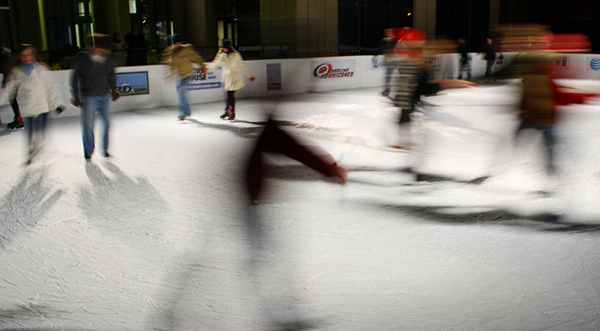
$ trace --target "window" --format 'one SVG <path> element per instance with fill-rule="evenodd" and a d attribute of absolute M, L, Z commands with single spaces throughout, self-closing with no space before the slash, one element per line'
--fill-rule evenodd
<path fill-rule="evenodd" d="M 137 7 L 136 0 L 129 0 L 129 13 L 132 14 L 136 14 L 137 12 Z"/>

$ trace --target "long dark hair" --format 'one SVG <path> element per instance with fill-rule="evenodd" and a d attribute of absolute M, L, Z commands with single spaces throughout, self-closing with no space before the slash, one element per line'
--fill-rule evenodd
<path fill-rule="evenodd" d="M 20 63 L 20 54 L 26 50 L 30 50 L 32 53 L 34 57 L 34 62 L 39 62 L 38 54 L 37 51 L 33 45 L 29 44 L 20 44 L 17 48 L 17 52 L 13 55 L 5 69 L 4 77 L 9 80 L 10 75 L 15 67 L 17 67 Z"/>

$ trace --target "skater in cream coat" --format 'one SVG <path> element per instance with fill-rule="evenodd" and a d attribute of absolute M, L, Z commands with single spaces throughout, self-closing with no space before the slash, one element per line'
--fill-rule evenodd
<path fill-rule="evenodd" d="M 250 81 L 254 81 L 256 79 L 245 64 L 240 53 L 233 48 L 230 40 L 225 39 L 223 42 L 223 46 L 211 63 L 207 64 L 207 69 L 210 71 L 214 70 L 221 66 L 223 67 L 222 79 L 223 87 L 227 92 L 227 100 L 225 112 L 219 117 L 225 119 L 234 120 L 236 116 L 235 109 L 235 92 L 245 86 L 243 71 L 250 77 Z"/>
<path fill-rule="evenodd" d="M 59 115 L 65 108 L 62 102 L 62 98 L 55 83 L 50 80 L 46 66 L 37 60 L 37 53 L 34 47 L 29 44 L 20 44 L 17 52 L 11 61 L 7 70 L 7 82 L 0 96 L 0 105 L 6 104 L 9 100 L 13 100 L 18 93 L 18 102 L 21 114 L 25 121 L 25 126 L 27 130 L 28 142 L 28 151 L 29 155 L 27 163 L 31 163 L 33 156 L 38 152 L 42 145 L 48 113 L 52 110 L 56 110 Z"/>

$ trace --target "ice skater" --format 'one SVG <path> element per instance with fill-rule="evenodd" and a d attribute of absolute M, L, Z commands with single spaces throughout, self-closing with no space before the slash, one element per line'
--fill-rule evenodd
<path fill-rule="evenodd" d="M 471 67 L 469 59 L 468 50 L 468 44 L 464 38 L 459 38 L 458 43 L 457 50 L 459 54 L 459 72 L 458 79 L 463 79 L 463 73 L 465 73 L 467 81 L 471 79 Z"/>
<path fill-rule="evenodd" d="M 393 72 L 395 68 L 392 64 L 393 63 L 394 51 L 396 43 L 395 34 L 394 29 L 390 28 L 384 31 L 384 38 L 380 41 L 380 45 L 377 50 L 376 55 L 384 55 L 384 60 L 386 73 L 384 83 L 384 89 L 381 94 L 386 97 L 390 94 L 390 83 Z"/>
<path fill-rule="evenodd" d="M 2 87 L 5 87 L 7 80 L 7 71 L 10 60 L 12 58 L 12 54 L 7 50 L 0 44 L 0 70 L 2 70 L 3 78 L 2 83 Z M 7 126 L 10 129 L 20 129 L 24 128 L 24 123 L 22 118 L 20 112 L 19 106 L 15 96 L 14 100 L 10 100 L 10 104 L 14 113 L 14 117 L 13 122 L 8 123 Z"/>
<path fill-rule="evenodd" d="M 48 70 L 45 65 L 37 61 L 37 53 L 34 47 L 29 44 L 20 44 L 16 55 L 11 59 L 6 72 L 7 77 L 5 86 L 0 97 L 0 104 L 4 104 L 14 99 L 17 93 L 19 94 L 19 106 L 22 115 L 25 119 L 26 123 L 28 141 L 28 157 L 27 164 L 31 163 L 34 156 L 38 153 L 42 146 L 48 114 L 51 110 L 56 110 L 59 115 L 65 108 L 62 104 L 61 98 L 57 86 L 49 79 Z"/>
<path fill-rule="evenodd" d="M 191 44 L 187 43 L 182 39 L 180 34 L 174 34 L 167 37 L 169 45 L 162 53 L 162 63 L 167 66 L 166 75 L 169 80 L 176 76 L 177 82 L 176 86 L 178 98 L 179 110 L 178 120 L 183 120 L 191 115 L 191 110 L 186 97 L 187 87 L 194 72 L 194 64 L 200 66 L 202 74 L 206 74 L 206 66 L 202 57 L 194 48 Z"/>
<path fill-rule="evenodd" d="M 396 48 L 397 55 L 393 64 L 398 68 L 398 72 L 395 82 L 395 87 L 394 106 L 400 109 L 401 115 L 399 121 L 401 127 L 401 131 L 408 132 L 411 119 L 411 115 L 414 111 L 416 105 L 420 100 L 421 95 L 432 95 L 443 89 L 472 87 L 476 84 L 469 81 L 457 79 L 452 79 L 430 80 L 422 56 L 422 48 L 425 44 L 425 34 L 417 29 L 405 28 L 400 36 Z M 392 145 L 392 147 L 402 149 L 409 149 L 411 144 L 407 141 L 402 141 L 397 144 Z"/>
<path fill-rule="evenodd" d="M 115 67 L 115 62 L 109 51 L 110 40 L 106 34 L 93 34 L 90 39 L 93 48 L 78 53 L 74 70 L 71 77 L 70 86 L 72 97 L 71 102 L 77 107 L 81 107 L 83 147 L 85 160 L 90 161 L 95 148 L 94 125 L 96 111 L 100 114 L 104 122 L 103 131 L 103 157 L 110 157 L 108 149 L 109 145 L 110 111 L 109 102 L 117 100 L 120 95 L 117 89 Z M 79 99 L 81 94 L 84 99 Z"/>
<path fill-rule="evenodd" d="M 484 59 L 486 62 L 486 66 L 485 77 L 490 77 L 492 74 L 493 70 L 493 66 L 496 60 L 496 51 L 493 45 L 493 41 L 491 38 L 487 38 L 484 47 Z"/>
<path fill-rule="evenodd" d="M 246 172 L 246 188 L 252 204 L 257 204 L 260 196 L 263 191 L 263 182 L 266 176 L 263 158 L 264 154 L 279 154 L 287 156 L 322 174 L 335 180 L 342 184 L 347 182 L 348 172 L 346 168 L 339 166 L 330 154 L 320 148 L 314 146 L 308 147 L 307 142 L 302 142 L 294 138 L 279 127 L 273 119 L 269 118 L 264 130 L 259 137 L 251 155 Z"/>
<path fill-rule="evenodd" d="M 243 71 L 249 76 L 250 81 L 255 81 L 255 77 L 250 71 L 245 64 L 242 57 L 238 51 L 234 49 L 230 40 L 224 39 L 222 47 L 215 57 L 213 61 L 207 65 L 208 72 L 216 69 L 221 65 L 223 66 L 222 81 L 223 87 L 227 92 L 226 110 L 219 118 L 233 120 L 236 118 L 235 108 L 236 104 L 235 96 L 235 92 L 245 86 L 244 80 Z"/>
<path fill-rule="evenodd" d="M 247 201 L 244 220 L 244 227 L 250 243 L 249 260 L 248 268 L 252 277 L 270 277 L 273 273 L 273 264 L 283 260 L 277 241 L 269 236 L 269 227 L 264 224 L 264 217 L 261 212 L 261 206 L 264 202 L 263 198 L 266 190 L 264 183 L 269 176 L 264 160 L 266 154 L 277 154 L 284 155 L 300 162 L 306 166 L 341 184 L 346 184 L 348 173 L 346 168 L 339 165 L 329 153 L 315 146 L 309 146 L 306 141 L 298 140 L 280 128 L 273 119 L 269 118 L 265 127 L 256 142 L 245 171 L 245 180 Z M 261 287 L 259 291 L 262 296 L 268 292 L 273 293 L 262 303 L 266 320 L 273 326 L 273 330 L 301 330 L 316 329 L 318 324 L 324 322 L 303 316 L 293 309 L 294 302 L 298 301 L 294 288 L 288 283 L 294 273 L 289 266 L 285 272 L 278 272 L 276 276 L 280 277 L 281 285 L 276 284 L 280 282 L 269 282 L 269 287 Z"/>

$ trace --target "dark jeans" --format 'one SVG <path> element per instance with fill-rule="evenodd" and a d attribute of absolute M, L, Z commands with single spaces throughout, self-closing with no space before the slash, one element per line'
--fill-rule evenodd
<path fill-rule="evenodd" d="M 233 112 L 235 109 L 235 92 L 237 91 L 227 91 L 227 99 L 226 108 L 228 108 Z"/>
<path fill-rule="evenodd" d="M 411 120 L 410 116 L 412 112 L 412 110 L 408 109 L 402 109 L 400 118 L 399 123 L 402 124 L 410 122 Z"/>
<path fill-rule="evenodd" d="M 492 70 L 495 60 L 488 60 L 486 65 L 486 69 L 485 76 L 488 77 L 492 75 Z"/>
<path fill-rule="evenodd" d="M 28 141 L 28 150 L 30 153 L 38 148 L 40 146 L 34 143 L 34 135 L 40 137 L 36 138 L 42 141 L 44 137 L 44 133 L 47 121 L 47 117 L 48 113 L 43 113 L 36 117 L 26 117 L 25 120 L 26 124 L 25 126 L 27 131 Z"/>

